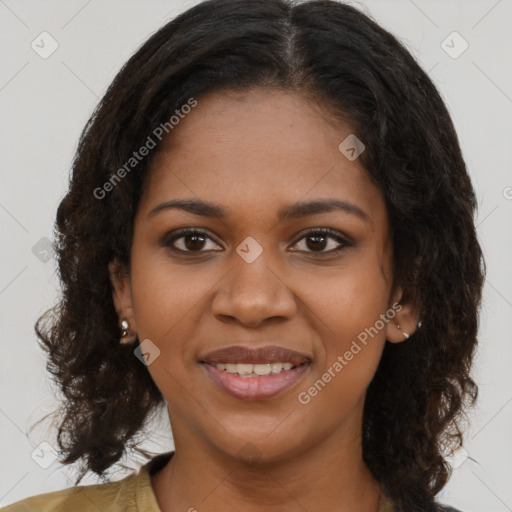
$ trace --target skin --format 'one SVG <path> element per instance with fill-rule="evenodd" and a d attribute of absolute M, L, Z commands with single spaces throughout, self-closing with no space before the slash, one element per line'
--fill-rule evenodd
<path fill-rule="evenodd" d="M 120 320 L 125 316 L 141 341 L 149 338 L 161 353 L 147 368 L 166 400 L 175 444 L 175 457 L 150 480 L 162 512 L 181 510 L 216 511 L 379 511 L 380 487 L 362 460 L 361 431 L 365 392 L 377 368 L 386 339 L 396 344 L 415 331 L 416 317 L 413 308 L 405 303 L 396 315 L 308 404 L 299 403 L 298 393 L 308 390 L 350 347 L 354 339 L 401 299 L 402 289 L 393 285 L 390 227 L 383 195 L 370 181 L 358 158 L 351 162 L 337 147 L 353 130 L 346 124 L 329 122 L 321 109 L 296 93 L 256 89 L 243 93 L 213 93 L 199 99 L 196 107 L 176 126 L 155 158 L 135 219 L 131 270 L 119 275 L 117 261 L 110 264 L 114 301 Z M 271 399 L 252 401 L 237 399 L 216 388 L 198 361 L 206 352 L 237 344 L 252 346 L 279 345 L 307 354 L 313 362 L 297 386 Z M 367 219 L 339 210 L 278 222 L 277 210 L 294 202 L 335 197 L 350 202 L 365 212 Z M 159 203 L 178 198 L 200 199 L 219 203 L 229 214 L 224 220 L 203 217 L 172 208 L 148 215 Z M 329 227 L 352 241 L 337 255 L 322 256 L 341 244 L 328 236 L 323 246 L 312 244 L 305 231 L 315 227 Z M 189 253 L 179 256 L 160 242 L 166 234 L 191 226 L 209 234 L 204 243 L 181 237 L 173 245 Z M 250 235 L 264 250 L 254 262 L 248 264 L 235 250 Z M 249 464 L 241 455 L 250 449 L 257 454 L 257 461 Z"/>

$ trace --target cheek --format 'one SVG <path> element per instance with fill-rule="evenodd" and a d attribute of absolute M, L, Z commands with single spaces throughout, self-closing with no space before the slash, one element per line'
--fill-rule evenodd
<path fill-rule="evenodd" d="M 150 339 L 158 348 L 159 354 L 148 367 L 151 377 L 168 402 L 179 408 L 179 404 L 186 408 L 189 394 L 183 393 L 183 389 L 189 388 L 189 372 L 195 364 L 194 344 L 190 342 L 196 334 L 195 330 L 209 290 L 215 281 L 204 276 L 197 268 L 172 265 L 164 251 L 159 250 L 155 252 L 144 248 L 140 249 L 133 245 L 131 275 L 133 304 L 139 340 Z M 192 396 L 200 396 L 200 391 L 195 391 Z"/>
<path fill-rule="evenodd" d="M 348 260 L 341 266 L 328 272 L 318 272 L 309 277 L 301 278 L 303 282 L 302 297 L 307 306 L 313 308 L 322 332 L 326 339 L 332 340 L 329 346 L 342 350 L 347 340 L 353 339 L 366 328 L 373 326 L 380 316 L 386 311 L 390 289 L 389 283 L 382 273 L 381 267 L 376 254 L 369 251 L 365 253 L 359 253 Z"/>
<path fill-rule="evenodd" d="M 207 278 L 206 272 L 200 270 L 192 265 L 177 265 L 173 264 L 163 248 L 159 248 L 155 250 L 137 243 L 134 238 L 134 248 L 132 252 L 132 266 L 131 271 L 133 302 L 138 331 L 140 335 L 155 340 L 156 345 L 165 345 L 164 340 L 178 333 L 203 306 L 201 300 L 205 300 L 213 281 Z"/>
<path fill-rule="evenodd" d="M 307 304 L 312 313 L 310 322 L 315 322 L 315 330 L 319 337 L 317 345 L 315 379 L 320 379 L 327 385 L 319 384 L 316 393 L 324 395 L 320 402 L 327 400 L 336 400 L 347 405 L 354 404 L 364 393 L 375 373 L 384 347 L 387 323 L 380 317 L 386 313 L 390 289 L 388 282 L 383 274 L 377 257 L 369 252 L 355 258 L 344 268 L 340 268 L 322 277 L 316 276 L 307 287 L 314 283 L 315 287 L 311 287 L 312 292 L 303 296 L 308 297 Z"/>

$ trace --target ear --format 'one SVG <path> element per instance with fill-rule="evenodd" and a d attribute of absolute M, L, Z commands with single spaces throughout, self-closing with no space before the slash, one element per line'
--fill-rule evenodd
<path fill-rule="evenodd" d="M 110 262 L 108 266 L 110 279 L 112 287 L 112 294 L 114 306 L 117 312 L 119 325 L 120 325 L 123 318 L 127 318 L 131 332 L 137 332 L 132 301 L 132 297 L 129 276 L 117 258 Z"/>
<path fill-rule="evenodd" d="M 417 309 L 412 303 L 401 303 L 403 295 L 403 288 L 397 287 L 393 295 L 391 303 L 388 312 L 389 321 L 386 328 L 386 340 L 392 343 L 399 343 L 408 339 L 418 328 L 418 322 Z"/>

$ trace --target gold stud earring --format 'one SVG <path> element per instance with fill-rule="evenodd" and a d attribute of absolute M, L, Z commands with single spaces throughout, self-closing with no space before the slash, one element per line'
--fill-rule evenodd
<path fill-rule="evenodd" d="M 121 322 L 121 336 L 120 343 L 123 344 L 129 344 L 133 343 L 136 339 L 136 335 L 130 335 L 130 328 L 128 320 L 124 317 Z"/>
<path fill-rule="evenodd" d="M 399 324 L 397 323 L 396 322 L 396 327 L 401 331 L 405 338 L 403 339 L 407 339 L 409 338 L 409 334 L 402 330 Z"/>

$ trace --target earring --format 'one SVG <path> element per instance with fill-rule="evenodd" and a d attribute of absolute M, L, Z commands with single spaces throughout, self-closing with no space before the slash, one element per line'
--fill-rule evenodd
<path fill-rule="evenodd" d="M 129 333 L 129 324 L 126 318 L 123 318 L 122 322 L 121 323 L 121 337 L 127 337 Z"/>
<path fill-rule="evenodd" d="M 123 318 L 121 322 L 121 336 L 120 343 L 123 344 L 129 344 L 133 343 L 136 339 L 136 334 L 134 335 L 130 335 L 129 323 L 127 319 Z"/>
<path fill-rule="evenodd" d="M 402 330 L 399 324 L 397 322 L 396 324 L 397 328 L 401 331 L 405 338 L 406 339 L 410 338 L 409 337 L 409 334 Z"/>

